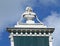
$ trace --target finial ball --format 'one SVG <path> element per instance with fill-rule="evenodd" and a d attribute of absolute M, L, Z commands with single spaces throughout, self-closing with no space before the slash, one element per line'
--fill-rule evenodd
<path fill-rule="evenodd" d="M 26 10 L 27 11 L 32 11 L 32 8 L 31 7 L 27 7 Z"/>

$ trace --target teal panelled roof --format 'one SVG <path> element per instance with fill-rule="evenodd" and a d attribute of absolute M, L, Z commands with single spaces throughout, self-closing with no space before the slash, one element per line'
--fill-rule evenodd
<path fill-rule="evenodd" d="M 49 46 L 49 37 L 47 36 L 14 36 L 14 46 Z"/>

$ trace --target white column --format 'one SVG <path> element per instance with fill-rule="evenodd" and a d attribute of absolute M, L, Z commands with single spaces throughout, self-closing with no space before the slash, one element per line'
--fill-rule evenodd
<path fill-rule="evenodd" d="M 49 38 L 49 46 L 52 46 L 52 35 L 50 35 Z"/>
<path fill-rule="evenodd" d="M 12 46 L 14 46 L 13 34 L 10 34 L 9 39 L 10 37 L 11 45 Z"/>

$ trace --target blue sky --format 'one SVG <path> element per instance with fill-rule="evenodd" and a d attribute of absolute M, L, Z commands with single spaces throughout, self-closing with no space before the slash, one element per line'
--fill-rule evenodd
<path fill-rule="evenodd" d="M 6 30 L 7 27 L 14 27 L 14 26 L 17 22 L 18 21 L 20 20 L 21 16 L 21 15 L 24 11 L 27 6 L 28 6 L 32 7 L 34 12 L 36 13 L 38 17 L 43 23 L 49 27 L 55 27 L 55 30 L 53 34 L 53 46 L 60 46 L 60 35 L 59 37 L 60 33 L 60 0 L 0 0 L 0 46 L 10 46 L 10 42 L 9 37 L 8 39 L 9 34 Z"/>

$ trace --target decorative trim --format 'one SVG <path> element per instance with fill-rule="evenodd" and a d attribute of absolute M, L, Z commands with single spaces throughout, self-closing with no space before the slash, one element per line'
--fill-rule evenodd
<path fill-rule="evenodd" d="M 11 35 L 14 36 L 50 36 L 50 32 L 49 34 L 43 33 L 44 34 L 41 33 L 37 34 L 36 31 L 33 35 L 30 31 L 30 34 L 27 33 L 27 31 L 24 35 L 21 31 L 20 35 L 17 31 L 14 35 L 13 32 L 11 32 Z"/>

